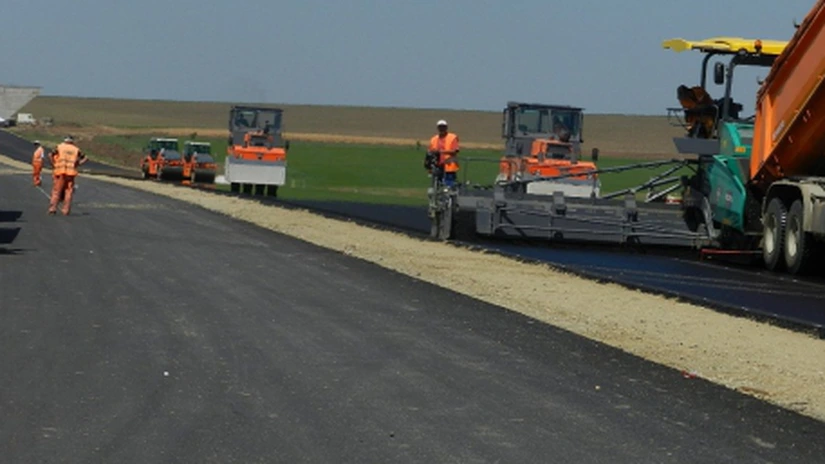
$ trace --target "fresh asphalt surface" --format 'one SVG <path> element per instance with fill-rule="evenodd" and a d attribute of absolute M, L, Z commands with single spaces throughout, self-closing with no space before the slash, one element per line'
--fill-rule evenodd
<path fill-rule="evenodd" d="M 606 247 L 599 247 L 547 245 L 543 246 L 515 244 L 501 240 L 485 240 L 477 243 L 486 248 L 527 259 L 545 262 L 594 278 L 606 279 L 632 287 L 678 296 L 719 309 L 789 322 L 807 327 L 825 328 L 825 280 L 820 276 L 805 278 L 795 278 L 785 274 L 763 271 L 757 266 L 738 266 L 731 263 L 700 262 L 698 252 L 684 251 L 675 256 L 657 250 L 628 252 Z M 419 207 L 326 201 L 291 201 L 291 203 L 331 214 L 359 219 L 367 222 L 425 234 L 429 232 L 429 222 L 425 209 Z"/>
<path fill-rule="evenodd" d="M 0 454 L 5 462 L 621 462 L 814 462 L 825 457 L 824 424 L 654 364 L 519 315 L 309 244 L 171 200 L 86 178 L 81 180 L 72 217 L 46 216 L 47 195 L 31 186 L 29 175 L 1 175 L 0 212 L 21 231 L 0 253 L 0 418 Z"/>

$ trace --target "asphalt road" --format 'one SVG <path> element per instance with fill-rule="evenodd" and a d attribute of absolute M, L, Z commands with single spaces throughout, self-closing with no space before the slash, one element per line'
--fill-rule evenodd
<path fill-rule="evenodd" d="M 528 245 L 501 240 L 479 240 L 476 244 L 513 256 L 549 263 L 589 277 L 613 281 L 627 286 L 681 297 L 694 302 L 737 314 L 744 314 L 786 322 L 805 327 L 825 328 L 825 279 L 822 275 L 795 277 L 782 273 L 771 273 L 756 265 L 744 265 L 729 261 L 699 261 L 699 252 L 686 249 L 676 251 L 659 248 L 632 252 L 615 247 L 554 244 Z M 429 222 L 425 209 L 416 207 L 328 201 L 290 201 L 310 209 L 422 234 L 429 234 Z"/>
<path fill-rule="evenodd" d="M 521 316 L 351 258 L 178 202 L 83 178 L 72 217 L 46 216 L 46 197 L 25 175 L 0 177 L 0 212 L 21 230 L 0 256 L 0 454 L 5 462 L 562 462 L 581 463 L 812 462 L 825 457 L 824 424 L 667 369 Z"/>

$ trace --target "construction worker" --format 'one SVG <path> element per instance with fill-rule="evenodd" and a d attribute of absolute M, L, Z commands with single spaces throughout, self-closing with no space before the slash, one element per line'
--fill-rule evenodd
<path fill-rule="evenodd" d="M 439 176 L 443 173 L 443 181 L 446 186 L 451 187 L 455 184 L 459 167 L 457 157 L 459 150 L 459 137 L 455 134 L 448 131 L 448 123 L 444 120 L 437 121 L 437 129 L 438 133 L 431 138 L 428 150 L 428 152 L 437 155 L 438 159 L 437 163 L 437 167 L 442 168 L 437 171 Z"/>
<path fill-rule="evenodd" d="M 713 134 L 713 129 L 718 113 L 718 109 L 715 105 L 712 99 L 705 89 L 699 86 L 689 87 L 681 84 L 677 89 L 677 98 L 684 109 L 685 113 L 685 122 L 687 123 L 689 135 L 699 138 L 711 138 Z"/>
<path fill-rule="evenodd" d="M 85 156 L 74 143 L 74 139 L 70 136 L 66 136 L 63 141 L 54 149 L 52 158 L 54 163 L 54 181 L 48 213 L 51 215 L 56 214 L 58 203 L 62 200 L 63 206 L 62 213 L 69 216 L 70 212 L 75 179 L 78 173 L 77 167 L 83 164 L 88 160 Z"/>
<path fill-rule="evenodd" d="M 35 140 L 32 144 L 36 147 L 32 157 L 33 177 L 33 183 L 36 187 L 41 185 L 41 174 L 45 157 L 44 149 L 39 141 Z"/>

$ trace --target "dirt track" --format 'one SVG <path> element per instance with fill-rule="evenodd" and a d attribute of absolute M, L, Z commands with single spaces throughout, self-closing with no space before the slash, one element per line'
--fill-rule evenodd
<path fill-rule="evenodd" d="M 825 341 L 776 327 L 722 314 L 700 307 L 608 284 L 601 284 L 554 270 L 547 266 L 523 263 L 496 255 L 460 248 L 447 244 L 426 242 L 390 232 L 376 230 L 341 221 L 327 219 L 311 213 L 266 206 L 243 199 L 217 196 L 204 192 L 151 182 L 101 178 L 107 181 L 175 198 L 380 265 L 385 267 L 509 309 L 635 354 L 646 359 L 678 369 L 825 421 Z M 28 170 L 27 165 L 0 156 L 2 163 Z M 551 298 L 545 289 L 549 286 L 554 289 Z M 520 276 L 504 280 L 501 276 Z"/>

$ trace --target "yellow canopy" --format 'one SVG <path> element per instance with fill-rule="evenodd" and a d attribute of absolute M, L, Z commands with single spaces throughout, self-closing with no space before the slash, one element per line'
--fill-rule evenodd
<path fill-rule="evenodd" d="M 667 40 L 662 43 L 663 48 L 672 50 L 676 52 L 681 52 L 689 50 L 699 50 L 703 52 L 711 52 L 735 54 L 742 50 L 752 53 L 756 53 L 756 44 L 758 40 L 762 43 L 761 54 L 778 56 L 784 49 L 788 42 L 787 41 L 765 40 L 740 38 L 736 37 L 714 37 L 698 41 L 691 41 L 679 38 L 671 39 Z"/>

